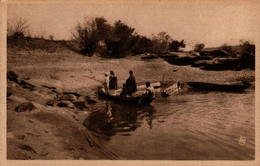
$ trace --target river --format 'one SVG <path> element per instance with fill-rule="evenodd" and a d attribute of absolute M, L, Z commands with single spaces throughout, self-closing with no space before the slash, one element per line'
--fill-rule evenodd
<path fill-rule="evenodd" d="M 150 106 L 140 107 L 105 101 L 106 105 L 106 115 L 102 116 L 96 113 L 90 116 L 89 122 L 91 131 L 96 131 L 107 136 L 105 144 L 108 148 L 123 159 L 140 160 L 253 160 L 255 153 L 254 149 L 255 145 L 255 111 L 254 90 L 250 89 L 245 92 L 241 93 L 209 92 L 191 92 L 179 95 L 170 96 L 164 99 L 158 95 Z"/>

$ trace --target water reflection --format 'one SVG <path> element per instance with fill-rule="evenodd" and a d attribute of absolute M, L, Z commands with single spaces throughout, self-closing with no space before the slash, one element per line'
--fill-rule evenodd
<path fill-rule="evenodd" d="M 107 135 L 108 136 L 112 136 L 118 133 L 121 135 L 126 136 L 130 136 L 132 131 L 134 131 L 139 127 L 143 124 L 142 123 L 146 122 L 149 127 L 152 128 L 152 122 L 154 118 L 155 108 L 152 106 L 138 107 L 134 105 L 127 105 L 118 103 L 108 102 L 106 101 L 103 107 L 103 108 L 98 111 L 94 112 L 85 120 L 84 125 L 90 130 L 98 133 Z"/>
<path fill-rule="evenodd" d="M 229 159 L 254 159 L 255 136 L 254 135 L 254 90 L 241 93 L 230 93 L 218 92 L 204 93 L 192 92 L 176 96 L 170 96 L 166 98 L 157 97 L 151 106 L 141 107 L 137 107 L 133 105 L 125 105 L 118 103 L 108 102 L 104 102 L 98 111 L 92 113 L 85 122 L 88 129 L 101 134 L 101 138 L 107 139 L 106 146 L 114 152 L 127 159 L 141 159 L 180 160 L 187 159 L 206 160 L 219 159 L 224 160 Z M 246 138 L 246 143 L 244 143 L 244 138 Z"/>

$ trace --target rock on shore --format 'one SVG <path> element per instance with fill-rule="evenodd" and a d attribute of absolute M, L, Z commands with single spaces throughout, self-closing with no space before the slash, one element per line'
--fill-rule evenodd
<path fill-rule="evenodd" d="M 54 89 L 47 86 L 35 85 L 33 91 L 29 88 L 25 87 L 20 84 L 22 81 L 15 72 L 8 72 L 13 74 L 8 76 L 7 109 L 7 155 L 8 159 L 18 159 L 22 160 L 31 159 L 114 159 L 118 157 L 108 150 L 84 127 L 83 123 L 86 117 L 88 117 L 91 111 L 90 109 L 82 109 L 82 103 L 77 101 L 79 96 L 65 93 L 58 94 L 52 91 Z M 65 104 L 61 108 L 58 104 L 70 102 L 70 104 Z M 83 106 L 89 107 L 86 100 Z"/>

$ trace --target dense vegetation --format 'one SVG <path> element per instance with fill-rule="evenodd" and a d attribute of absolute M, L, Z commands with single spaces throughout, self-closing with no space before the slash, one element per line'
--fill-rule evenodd
<path fill-rule="evenodd" d="M 145 36 L 140 35 L 136 33 L 134 28 L 129 26 L 120 20 L 116 21 L 112 26 L 103 17 L 99 17 L 92 20 L 84 20 L 83 24 L 79 23 L 75 28 L 75 30 L 72 34 L 73 40 L 79 44 L 82 53 L 86 55 L 92 55 L 96 52 L 102 56 L 111 57 L 122 57 L 126 56 L 130 54 L 153 53 L 159 54 L 164 53 L 170 50 L 175 51 L 179 51 L 180 48 L 185 46 L 184 40 L 180 41 L 174 40 L 165 32 L 160 32 L 160 33 L 149 38 Z"/>

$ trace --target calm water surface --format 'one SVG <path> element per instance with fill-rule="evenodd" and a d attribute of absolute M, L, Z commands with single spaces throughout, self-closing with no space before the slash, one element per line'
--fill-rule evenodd
<path fill-rule="evenodd" d="M 97 113 L 89 117 L 90 124 L 96 124 L 95 128 L 90 125 L 89 128 L 98 132 L 101 132 L 107 136 L 106 146 L 123 159 L 166 160 L 210 160 L 214 159 L 223 160 L 250 160 L 254 159 L 254 132 L 255 115 L 254 100 L 254 90 L 248 90 L 247 92 L 239 93 L 209 92 L 211 93 L 190 93 L 163 98 L 159 97 L 149 106 L 140 108 L 140 107 L 118 104 L 111 102 L 106 102 L 106 114 L 98 115 Z"/>

